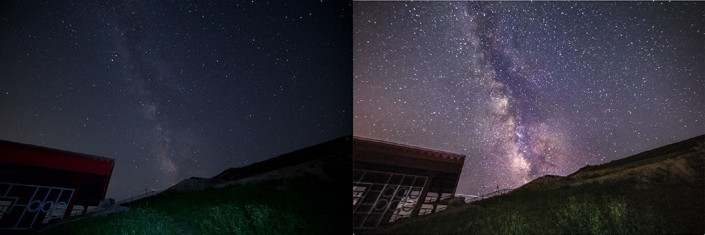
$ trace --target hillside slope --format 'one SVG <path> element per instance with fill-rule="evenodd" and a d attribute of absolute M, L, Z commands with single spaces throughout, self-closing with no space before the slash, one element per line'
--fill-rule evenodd
<path fill-rule="evenodd" d="M 228 169 L 214 178 L 193 178 L 185 180 L 165 192 L 125 204 L 131 209 L 127 212 L 100 217 L 85 218 L 74 222 L 65 223 L 41 232 L 43 234 L 348 234 L 352 231 L 349 222 L 349 184 L 351 164 L 352 137 L 343 137 L 245 167 Z"/>
<path fill-rule="evenodd" d="M 296 177 L 309 176 L 313 176 L 321 180 L 329 182 L 337 178 L 344 177 L 341 173 L 346 172 L 351 167 L 351 163 L 346 161 L 340 157 L 350 153 L 351 149 L 350 137 L 342 137 L 337 139 L 281 155 L 267 160 L 242 167 L 230 168 L 211 178 L 204 178 L 194 177 L 184 180 L 165 190 L 162 194 L 166 194 L 178 192 L 195 191 L 211 188 L 220 188 L 238 184 L 248 184 L 272 180 L 279 180 Z"/>
<path fill-rule="evenodd" d="M 540 177 L 505 195 L 452 208 L 440 213 L 433 214 L 390 225 L 377 231 L 383 233 L 445 233 L 478 234 L 494 233 L 507 234 L 546 233 L 597 234 L 610 233 L 614 234 L 655 233 L 697 233 L 701 234 L 705 232 L 705 134 L 690 139 L 596 166 L 587 166 L 566 177 L 556 176 L 546 176 Z"/>

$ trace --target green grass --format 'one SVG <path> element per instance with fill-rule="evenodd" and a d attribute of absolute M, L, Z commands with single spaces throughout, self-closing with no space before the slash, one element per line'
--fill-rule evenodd
<path fill-rule="evenodd" d="M 289 232 L 294 233 L 301 233 L 306 231 L 305 222 L 290 212 L 273 209 L 266 205 L 246 205 L 243 207 L 231 204 L 224 204 L 226 205 L 212 207 L 208 209 L 201 219 L 195 221 L 198 225 L 201 232 L 208 234 L 285 234 Z"/>
<path fill-rule="evenodd" d="M 348 200 L 337 193 L 350 191 L 346 184 L 339 185 L 327 184 L 314 179 L 300 179 L 285 183 L 281 182 L 272 182 L 255 185 L 235 186 L 219 189 L 212 189 L 194 192 L 158 196 L 133 203 L 129 212 L 103 217 L 87 218 L 75 222 L 63 224 L 44 232 L 43 234 L 348 234 L 350 230 Z M 286 190 L 281 190 L 281 185 L 286 185 Z M 320 189 L 330 189 L 325 191 Z"/>
<path fill-rule="evenodd" d="M 705 137 L 700 136 L 691 139 L 597 166 L 584 167 L 570 176 L 581 174 L 581 177 L 543 177 L 507 194 L 468 204 L 456 205 L 445 211 L 406 220 L 376 229 L 376 233 L 426 234 L 705 234 L 705 162 L 705 158 L 692 148 Z M 626 174 L 613 177 L 608 181 L 592 181 L 584 179 L 601 176 L 663 161 L 661 167 L 651 170 L 648 175 Z M 666 160 L 684 157 L 689 169 L 670 168 Z M 676 174 L 691 170 L 696 173 L 687 177 L 672 177 Z"/>
<path fill-rule="evenodd" d="M 646 207 L 638 211 L 636 205 L 630 205 L 626 200 L 609 197 L 602 200 L 596 200 L 590 197 L 570 197 L 567 202 L 563 203 L 558 209 L 553 211 L 556 219 L 556 228 L 561 231 L 565 231 L 571 234 L 658 234 L 663 233 L 661 224 L 664 219 L 654 213 L 651 207 Z"/>
<path fill-rule="evenodd" d="M 557 189 L 541 191 L 519 191 L 481 201 L 452 208 L 442 212 L 408 220 L 382 228 L 376 231 L 380 233 L 422 234 L 660 234 L 664 233 L 679 234 L 705 233 L 705 194 L 702 189 L 691 185 L 663 185 L 654 188 L 637 190 L 631 180 L 608 184 L 587 184 L 576 187 L 565 187 Z"/>
<path fill-rule="evenodd" d="M 530 225 L 525 217 L 521 215 L 515 210 L 509 209 L 505 211 L 500 211 L 496 208 L 492 208 L 481 213 L 483 215 L 477 219 L 476 224 L 466 227 L 467 232 L 472 233 L 487 234 L 491 234 L 495 233 L 500 234 L 524 234 L 528 230 Z"/>
<path fill-rule="evenodd" d="M 78 222 L 64 225 L 50 231 L 46 234 L 177 234 L 182 233 L 173 219 L 165 214 L 155 210 L 139 208 L 128 213 L 124 213 L 108 217 L 99 217 L 82 220 Z"/>

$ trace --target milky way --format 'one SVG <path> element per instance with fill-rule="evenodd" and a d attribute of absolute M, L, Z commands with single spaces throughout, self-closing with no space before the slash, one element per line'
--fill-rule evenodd
<path fill-rule="evenodd" d="M 465 154 L 467 158 L 458 189 L 458 193 L 487 193 L 498 188 L 513 188 L 543 174 L 566 175 L 588 164 L 595 165 L 705 133 L 705 70 L 701 65 L 705 58 L 705 14 L 701 3 L 686 3 L 510 2 L 506 3 L 466 2 L 356 2 L 354 6 L 354 134 L 361 136 Z"/>
<path fill-rule="evenodd" d="M 1 1 L 0 6 L 0 114 L 0 139 L 113 158 L 116 163 L 106 196 L 119 200 L 142 193 L 149 189 L 163 190 L 188 177 L 212 177 L 230 167 L 241 167 L 299 149 L 351 134 L 352 105 L 351 76 L 351 3 L 313 1 L 298 3 L 263 1 L 193 1 L 189 2 L 147 1 L 111 1 L 89 2 L 53 1 Z"/>

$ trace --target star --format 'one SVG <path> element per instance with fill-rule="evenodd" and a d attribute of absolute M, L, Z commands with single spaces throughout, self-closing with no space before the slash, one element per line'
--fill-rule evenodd
<path fill-rule="evenodd" d="M 354 2 L 353 131 L 358 136 L 459 153 L 467 156 L 457 193 L 469 194 L 488 193 L 497 188 L 514 188 L 542 175 L 567 175 L 588 164 L 593 165 L 621 158 L 705 133 L 705 108 L 705 68 L 694 61 L 705 61 L 705 23 L 702 19 L 702 3 L 510 2 L 430 2 L 416 3 L 390 2 Z"/>

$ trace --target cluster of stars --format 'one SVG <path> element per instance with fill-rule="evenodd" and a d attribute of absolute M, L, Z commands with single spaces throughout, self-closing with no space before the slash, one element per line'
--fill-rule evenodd
<path fill-rule="evenodd" d="M 513 188 L 544 174 L 566 175 L 587 164 L 593 165 L 617 159 L 705 133 L 705 68 L 696 64 L 705 61 L 705 24 L 700 3 L 552 2 L 435 2 L 431 3 L 357 2 L 354 9 L 354 112 L 353 123 L 355 135 L 465 154 L 467 158 L 457 193 L 487 193 L 499 187 Z"/>
<path fill-rule="evenodd" d="M 340 2 L 277 3 L 266 1 L 227 2 L 117 2 L 76 3 L 70 2 L 2 2 L 0 6 L 4 13 L 0 18 L 0 72 L 0 113 L 11 114 L 0 117 L 0 139 L 114 158 L 116 163 L 107 196 L 120 199 L 142 192 L 145 188 L 164 189 L 188 177 L 211 177 L 230 167 L 239 167 L 346 135 L 351 132 L 351 52 L 351 4 Z"/>

